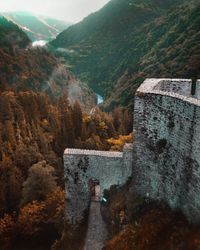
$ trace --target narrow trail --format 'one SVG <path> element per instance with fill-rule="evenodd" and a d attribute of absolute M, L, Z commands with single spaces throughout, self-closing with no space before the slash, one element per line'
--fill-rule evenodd
<path fill-rule="evenodd" d="M 104 221 L 103 220 L 100 209 L 100 202 L 95 201 L 91 201 L 90 207 L 89 218 L 88 229 L 85 242 L 84 250 L 101 250 L 103 247 L 108 235 L 106 225 Z"/>

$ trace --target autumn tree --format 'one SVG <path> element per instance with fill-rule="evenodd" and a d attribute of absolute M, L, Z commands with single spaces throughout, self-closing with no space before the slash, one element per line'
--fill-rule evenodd
<path fill-rule="evenodd" d="M 59 233 L 61 233 L 63 229 L 64 223 L 64 216 L 65 198 L 65 194 L 64 190 L 60 187 L 56 187 L 54 191 L 48 194 L 45 201 L 46 212 L 48 219 L 48 223 L 54 224 L 53 225 Z"/>
<path fill-rule="evenodd" d="M 116 131 L 118 131 L 120 126 L 121 121 L 122 122 L 120 118 L 121 116 L 121 109 L 119 108 L 115 108 L 113 112 L 113 124 L 115 128 Z"/>
<path fill-rule="evenodd" d="M 22 201 L 22 205 L 26 204 L 34 200 L 41 201 L 45 199 L 48 193 L 52 192 L 56 187 L 56 183 L 54 173 L 54 168 L 46 163 L 46 161 L 42 161 L 33 165 L 29 170 L 28 178 L 27 179 L 23 184 Z"/>
<path fill-rule="evenodd" d="M 20 234 L 27 237 L 28 236 L 32 236 L 38 234 L 41 230 L 41 223 L 45 223 L 44 222 L 46 218 L 45 209 L 45 203 L 43 202 L 33 201 L 33 202 L 28 204 L 22 208 L 21 208 L 18 219 L 17 224 L 18 229 Z"/>
<path fill-rule="evenodd" d="M 16 224 L 12 215 L 8 214 L 3 214 L 5 215 L 1 218 L 0 219 L 0 248 L 3 249 L 12 249 L 12 242 L 14 238 L 15 240 L 16 235 L 16 231 L 17 229 Z"/>
<path fill-rule="evenodd" d="M 0 163 L 0 185 L 1 189 L 0 196 L 0 204 L 1 204 L 0 208 L 0 212 L 10 212 L 14 210 L 17 210 L 21 195 L 21 191 L 23 179 L 20 171 L 12 162 L 8 157 L 4 157 L 3 161 L 1 162 Z"/>

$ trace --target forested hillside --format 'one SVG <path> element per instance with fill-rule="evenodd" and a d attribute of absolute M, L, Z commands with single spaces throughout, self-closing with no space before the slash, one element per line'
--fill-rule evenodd
<path fill-rule="evenodd" d="M 10 88 L 14 88 L 16 90 L 28 90 L 41 91 L 55 97 L 59 97 L 63 91 L 68 90 L 70 101 L 79 101 L 80 103 L 86 110 L 90 110 L 96 103 L 96 96 L 87 86 L 87 85 L 75 78 L 75 76 L 57 59 L 45 49 L 41 48 L 33 48 L 30 43 L 30 41 L 26 34 L 16 25 L 2 17 L 0 20 L 0 73 L 0 89 L 3 90 Z"/>
<path fill-rule="evenodd" d="M 72 71 L 82 79 L 88 82 L 93 89 L 107 97 L 104 107 L 110 109 L 117 105 L 127 106 L 132 108 L 134 93 L 139 84 L 147 77 L 198 77 L 200 73 L 199 66 L 199 59 L 200 55 L 199 40 L 200 4 L 197 0 L 183 1 L 170 1 L 148 0 L 139 1 L 135 0 L 113 0 L 98 12 L 91 15 L 78 24 L 72 26 L 58 36 L 51 44 L 56 48 L 65 48 L 70 52 L 65 52 L 65 59 L 70 63 Z"/>
<path fill-rule="evenodd" d="M 0 46 L 5 48 L 8 47 L 14 46 L 16 48 L 25 48 L 29 45 L 31 41 L 30 40 L 24 32 L 16 25 L 15 25 L 11 22 L 10 22 L 2 16 L 0 14 Z"/>
<path fill-rule="evenodd" d="M 64 189 L 62 155 L 66 147 L 72 147 L 105 150 L 109 150 L 114 144 L 117 150 L 121 149 L 122 144 L 127 140 L 131 141 L 131 136 L 122 136 L 115 142 L 112 138 L 118 138 L 120 134 L 128 134 L 131 130 L 131 117 L 126 113 L 123 114 L 120 110 L 116 110 L 114 116 L 109 115 L 96 110 L 93 115 L 84 114 L 77 101 L 72 107 L 67 99 L 67 95 L 65 93 L 58 99 L 51 100 L 45 93 L 37 93 L 29 90 L 17 92 L 13 91 L 5 91 L 0 93 L 0 201 L 0 245 L 1 249 L 13 249 L 14 244 L 17 249 L 35 249 L 39 246 L 44 246 L 40 249 L 49 249 L 55 240 L 61 236 L 64 224 L 63 214 L 64 208 Z M 64 233 L 70 234 L 71 230 Z M 44 241 L 47 237 L 48 241 Z"/>
<path fill-rule="evenodd" d="M 132 130 L 132 119 L 129 113 L 117 108 L 113 114 L 106 114 L 95 108 L 89 116 L 82 107 L 96 105 L 92 92 L 72 75 L 54 56 L 44 49 L 33 49 L 26 34 L 15 25 L 1 17 L 0 22 L 0 141 L 0 249 L 31 249 L 50 249 L 62 235 L 70 236 L 73 232 L 66 224 L 64 230 L 64 204 L 65 198 L 64 191 L 63 168 L 62 155 L 66 147 L 73 147 L 104 150 L 121 149 L 125 141 L 131 141 L 131 134 L 127 136 Z M 82 105 L 80 106 L 74 97 L 78 88 L 82 90 L 77 96 Z M 68 244 L 68 240 L 64 240 L 64 244 Z"/>
<path fill-rule="evenodd" d="M 37 15 L 27 12 L 19 11 L 21 12 L 5 12 L 1 14 L 6 17 L 9 20 L 13 22 L 19 26 L 28 36 L 32 41 L 39 40 L 44 40 L 48 41 L 55 38 L 58 34 L 70 26 L 70 23 L 43 16 Z"/>

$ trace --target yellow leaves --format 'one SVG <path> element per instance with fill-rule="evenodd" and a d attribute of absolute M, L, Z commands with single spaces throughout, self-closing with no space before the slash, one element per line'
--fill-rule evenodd
<path fill-rule="evenodd" d="M 108 127 L 104 121 L 100 122 L 99 125 L 100 129 L 105 130 L 109 129 L 108 128 Z"/>
<path fill-rule="evenodd" d="M 83 122 L 87 124 L 88 123 L 91 121 L 91 116 L 85 114 L 83 117 Z"/>
<path fill-rule="evenodd" d="M 43 119 L 42 122 L 41 122 L 43 127 L 49 127 L 49 121 L 47 119 Z"/>
<path fill-rule="evenodd" d="M 120 135 L 117 139 L 113 138 L 108 139 L 107 141 L 111 146 L 111 150 L 118 151 L 122 151 L 123 147 L 125 143 L 129 143 L 133 141 L 133 134 L 131 133 L 128 135 Z"/>

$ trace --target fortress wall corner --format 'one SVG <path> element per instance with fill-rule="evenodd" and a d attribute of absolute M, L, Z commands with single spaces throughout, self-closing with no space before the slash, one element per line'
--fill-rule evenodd
<path fill-rule="evenodd" d="M 135 188 L 139 194 L 149 197 L 156 200 L 162 200 L 169 204 L 171 208 L 180 208 L 189 220 L 194 223 L 200 220 L 200 129 L 200 107 L 198 101 L 193 98 L 182 97 L 178 95 L 155 90 L 155 94 L 151 89 L 149 92 L 138 92 L 135 99 L 134 126 L 134 153 L 136 156 L 136 164 L 133 164 L 133 169 L 135 180 Z"/>

